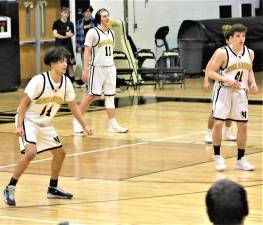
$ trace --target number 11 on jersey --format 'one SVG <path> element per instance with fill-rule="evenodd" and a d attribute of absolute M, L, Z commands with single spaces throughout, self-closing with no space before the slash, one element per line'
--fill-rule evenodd
<path fill-rule="evenodd" d="M 107 56 L 111 56 L 111 46 L 105 46 L 105 55 Z"/>

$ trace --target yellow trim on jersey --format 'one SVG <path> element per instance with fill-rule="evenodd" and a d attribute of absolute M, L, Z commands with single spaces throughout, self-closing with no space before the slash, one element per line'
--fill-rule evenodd
<path fill-rule="evenodd" d="M 109 39 L 108 39 L 101 41 L 98 45 L 98 47 L 101 47 L 107 45 L 112 45 L 113 47 L 113 40 Z"/>
<path fill-rule="evenodd" d="M 46 104 L 50 102 L 56 103 L 60 105 L 65 101 L 60 97 L 58 96 L 53 96 L 51 97 L 47 97 L 38 99 L 33 103 L 38 104 Z"/>
<path fill-rule="evenodd" d="M 91 25 L 89 24 L 85 25 L 84 24 L 84 29 L 88 29 L 91 28 Z"/>
<path fill-rule="evenodd" d="M 242 63 L 238 63 L 232 64 L 233 65 L 227 67 L 225 70 L 226 73 L 230 72 L 234 70 L 244 69 L 246 70 L 250 70 L 251 66 L 252 65 L 248 63 L 244 63 L 240 62 Z"/>

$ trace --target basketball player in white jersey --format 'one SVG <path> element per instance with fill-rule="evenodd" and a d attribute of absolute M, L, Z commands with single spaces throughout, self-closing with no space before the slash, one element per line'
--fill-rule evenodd
<path fill-rule="evenodd" d="M 208 76 L 212 79 L 219 81 L 220 85 L 215 94 L 213 105 L 213 116 L 215 120 L 213 130 L 213 141 L 215 160 L 215 166 L 217 171 L 223 171 L 226 167 L 224 163 L 224 159 L 220 154 L 220 148 L 222 136 L 222 127 L 225 120 L 237 121 L 237 146 L 238 150 L 236 168 L 248 171 L 254 170 L 254 166 L 247 162 L 244 157 L 247 137 L 248 105 L 247 93 L 248 91 L 248 81 L 250 84 L 250 89 L 252 93 L 257 93 L 258 89 L 255 80 L 254 74 L 249 72 L 252 70 L 252 64 L 254 57 L 254 52 L 250 49 L 249 49 L 244 45 L 247 28 L 241 24 L 234 24 L 230 30 L 230 42 L 231 44 L 223 48 L 217 50 L 212 60 L 211 65 L 208 71 Z M 217 73 L 221 69 L 221 74 Z"/>
<path fill-rule="evenodd" d="M 64 101 L 66 101 L 70 109 L 82 126 L 84 131 L 90 136 L 92 133 L 92 129 L 87 126 L 84 118 L 80 112 L 76 103 L 75 102 L 75 93 L 71 82 L 69 78 L 62 74 L 66 73 L 67 65 L 67 61 L 70 55 L 70 54 L 65 48 L 56 48 L 45 54 L 44 63 L 50 66 L 50 71 L 34 76 L 30 81 L 25 89 L 24 94 L 18 108 L 18 111 L 16 117 L 16 133 L 19 137 L 20 149 L 21 153 L 24 154 L 22 159 L 17 165 L 10 181 L 4 190 L 4 199 L 5 203 L 11 206 L 15 206 L 15 188 L 18 180 L 30 163 L 38 153 L 45 151 L 50 151 L 53 156 L 51 164 L 51 176 L 46 198 L 58 198 L 69 199 L 74 196 L 70 193 L 64 192 L 62 189 L 58 188 L 58 178 L 65 156 L 65 152 L 62 147 L 62 144 L 54 128 L 51 123 L 51 121 Z"/>
<path fill-rule="evenodd" d="M 212 130 L 214 122 L 213 116 L 213 112 L 211 110 L 211 112 L 208 119 L 207 130 L 204 140 L 206 144 L 212 144 Z M 224 140 L 227 141 L 236 141 L 236 137 L 232 135 L 231 134 L 231 130 L 230 132 L 232 122 L 231 120 L 227 120 L 225 121 L 224 134 Z M 209 91 L 210 87 L 209 79 L 208 76 L 207 71 L 208 71 L 215 53 L 214 53 L 211 58 L 207 64 L 205 71 L 204 83 L 204 87 L 205 91 Z M 214 82 L 212 94 L 212 102 L 213 100 L 214 94 L 217 89 L 218 81 Z M 227 31 L 224 35 L 225 37 L 226 44 L 229 44 L 229 35 Z"/>
<path fill-rule="evenodd" d="M 110 121 L 109 123 L 108 132 L 126 133 L 128 129 L 120 126 L 116 119 L 116 113 L 114 100 L 114 96 L 116 92 L 116 68 L 114 64 L 113 58 L 114 36 L 113 31 L 109 27 L 109 22 L 110 16 L 108 10 L 104 9 L 101 9 L 96 13 L 94 22 L 97 26 L 89 30 L 86 36 L 85 42 L 84 59 L 83 64 L 84 68 L 82 77 L 83 81 L 87 82 L 87 93 L 80 105 L 80 110 L 83 115 L 87 109 L 90 105 L 96 98 L 96 96 L 101 96 L 103 91 L 105 98 L 105 107 Z M 75 119 L 73 122 L 73 128 L 75 132 L 82 132 L 82 128 L 81 128 Z"/>

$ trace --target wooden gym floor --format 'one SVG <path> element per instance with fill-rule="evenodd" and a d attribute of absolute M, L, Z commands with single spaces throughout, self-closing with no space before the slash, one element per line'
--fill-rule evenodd
<path fill-rule="evenodd" d="M 97 102 L 85 116 L 96 132 L 92 137 L 86 137 L 79 135 L 74 135 L 72 129 L 72 115 L 68 112 L 68 108 L 64 106 L 53 122 L 64 144 L 67 154 L 60 177 L 59 183 L 62 188 L 73 193 L 75 197 L 71 200 L 52 200 L 46 199 L 46 194 L 49 177 L 50 160 L 51 154 L 47 152 L 38 155 L 26 171 L 17 185 L 16 194 L 17 208 L 12 208 L 7 206 L 0 200 L 0 224 L 56 224 L 62 221 L 67 221 L 71 224 L 196 224 L 204 225 L 210 224 L 207 217 L 204 199 L 206 192 L 213 182 L 221 178 L 229 178 L 243 185 L 248 193 L 250 212 L 245 224 L 259 225 L 263 222 L 262 211 L 262 106 L 263 73 L 257 73 L 257 81 L 261 91 L 255 96 L 249 96 L 250 100 L 248 129 L 247 159 L 256 166 L 255 171 L 249 172 L 235 170 L 236 146 L 234 142 L 222 142 L 222 153 L 226 160 L 227 169 L 223 172 L 216 172 L 214 167 L 212 146 L 204 144 L 204 137 L 211 105 L 208 101 L 211 94 L 203 91 L 201 78 L 186 79 L 186 89 L 182 89 L 178 86 L 170 85 L 161 90 L 154 90 L 152 86 L 145 86 L 136 91 L 130 88 L 117 94 L 118 102 L 118 120 L 131 130 L 126 134 L 110 134 L 106 132 L 108 120 L 101 101 Z M 22 89 L 16 92 L 0 94 L 0 136 L 1 144 L 0 171 L 0 186 L 2 190 L 11 177 L 15 165 L 21 156 L 18 150 L 18 142 L 14 132 L 13 117 L 22 93 Z M 76 89 L 78 102 L 82 97 L 84 89 Z M 233 123 L 232 134 L 236 133 L 236 125 Z"/>

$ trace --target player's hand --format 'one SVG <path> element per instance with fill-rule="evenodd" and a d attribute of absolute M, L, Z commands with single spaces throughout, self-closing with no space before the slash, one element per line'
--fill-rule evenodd
<path fill-rule="evenodd" d="M 241 86 L 239 82 L 235 80 L 233 80 L 226 78 L 224 81 L 224 83 L 225 85 L 235 89 L 240 89 Z"/>
<path fill-rule="evenodd" d="M 82 53 L 82 49 L 79 47 L 78 46 L 77 51 L 78 53 Z"/>
<path fill-rule="evenodd" d="M 241 84 L 237 81 L 233 81 L 233 83 L 231 87 L 232 88 L 236 89 L 240 89 L 241 88 Z"/>
<path fill-rule="evenodd" d="M 209 91 L 210 87 L 210 85 L 209 81 L 205 80 L 204 82 L 204 86 L 203 86 L 205 90 L 205 91 Z"/>
<path fill-rule="evenodd" d="M 258 88 L 256 83 L 252 83 L 250 86 L 250 90 L 252 94 L 257 94 L 258 92 Z"/>
<path fill-rule="evenodd" d="M 91 135 L 93 134 L 93 129 L 88 126 L 87 125 L 84 129 L 85 133 L 90 136 Z"/>
<path fill-rule="evenodd" d="M 23 126 L 19 127 L 21 126 L 17 127 L 16 131 L 16 135 L 20 137 L 24 136 L 24 131 L 22 127 Z"/>
<path fill-rule="evenodd" d="M 82 80 L 87 83 L 89 82 L 89 70 L 85 70 L 84 68 L 82 75 Z"/>

